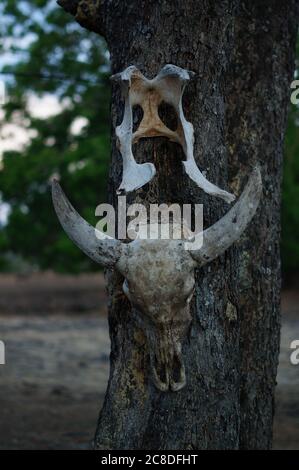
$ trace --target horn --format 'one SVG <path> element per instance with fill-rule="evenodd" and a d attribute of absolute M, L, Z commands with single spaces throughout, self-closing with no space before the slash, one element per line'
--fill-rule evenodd
<path fill-rule="evenodd" d="M 226 215 L 213 225 L 203 232 L 203 240 L 202 247 L 198 250 L 190 250 L 190 254 L 195 260 L 201 266 L 211 261 L 220 255 L 236 241 L 238 240 L 253 217 L 259 204 L 262 192 L 262 181 L 259 167 L 257 165 L 253 170 L 247 183 L 239 199 Z"/>
<path fill-rule="evenodd" d="M 112 267 L 120 257 L 122 252 L 122 244 L 120 241 L 106 235 L 93 227 L 82 218 L 73 207 L 66 197 L 57 180 L 52 180 L 52 197 L 55 210 L 59 220 L 63 228 L 71 240 L 88 256 L 94 261 L 106 267 Z"/>

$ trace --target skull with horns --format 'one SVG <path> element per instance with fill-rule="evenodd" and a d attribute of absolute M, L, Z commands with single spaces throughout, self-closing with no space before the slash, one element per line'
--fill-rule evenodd
<path fill-rule="evenodd" d="M 64 194 L 58 182 L 53 180 L 52 190 L 54 206 L 59 219 L 65 231 L 77 246 L 94 261 L 106 267 L 118 270 L 124 277 L 123 291 L 130 301 L 148 341 L 152 378 L 157 388 L 163 391 L 170 390 L 176 391 L 184 387 L 186 380 L 184 364 L 182 357 L 182 340 L 191 320 L 189 304 L 193 294 L 194 280 L 194 268 L 202 266 L 220 255 L 239 238 L 254 215 L 258 206 L 262 189 L 260 170 L 255 167 L 248 182 L 239 199 L 224 217 L 200 234 L 202 238 L 202 247 L 197 250 L 185 250 L 184 240 L 172 239 L 141 239 L 137 238 L 129 243 L 123 243 L 98 231 L 86 222 L 74 209 Z M 156 289 L 150 289 L 153 284 Z"/>

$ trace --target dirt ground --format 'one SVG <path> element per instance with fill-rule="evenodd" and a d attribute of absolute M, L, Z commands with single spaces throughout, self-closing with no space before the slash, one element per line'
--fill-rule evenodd
<path fill-rule="evenodd" d="M 97 418 L 104 397 L 109 371 L 109 338 L 106 314 L 106 297 L 103 277 L 99 275 L 59 276 L 49 273 L 27 277 L 0 276 L 0 340 L 4 341 L 6 349 L 6 364 L 0 366 L 0 449 L 88 449 L 91 445 Z M 283 291 L 283 320 L 280 361 L 276 399 L 276 415 L 274 427 L 274 449 L 299 449 L 299 366 L 290 365 L 290 342 L 299 338 L 299 291 Z"/>

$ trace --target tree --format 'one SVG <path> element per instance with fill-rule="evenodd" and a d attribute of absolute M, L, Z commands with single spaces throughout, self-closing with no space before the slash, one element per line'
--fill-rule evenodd
<path fill-rule="evenodd" d="M 299 195 L 299 162 L 298 158 L 299 148 L 298 115 L 298 105 L 292 104 L 290 109 L 286 137 L 284 164 L 283 186 L 282 197 L 282 262 L 284 277 L 287 281 L 291 279 L 292 275 L 298 271 L 299 261 L 299 248 L 298 244 L 299 234 L 299 216 L 297 203 Z"/>
<path fill-rule="evenodd" d="M 176 2 L 136 1 L 124 2 L 59 0 L 60 5 L 73 14 L 81 25 L 105 37 L 110 51 L 112 72 L 118 72 L 133 63 L 147 76 L 154 76 L 165 63 L 171 63 L 194 71 L 197 77 L 187 90 L 184 101 L 185 114 L 195 127 L 195 155 L 200 168 L 207 169 L 210 180 L 239 194 L 252 166 L 258 161 L 263 168 L 263 198 L 255 219 L 240 242 L 215 261 L 197 273 L 196 292 L 192 305 L 193 322 L 184 350 L 188 379 L 187 387 L 176 393 L 161 393 L 152 386 L 147 376 L 148 351 L 144 337 L 130 314 L 130 306 L 122 293 L 120 276 L 113 272 L 107 274 L 110 297 L 109 321 L 112 346 L 110 379 L 103 408 L 100 414 L 95 441 L 96 448 L 121 449 L 266 449 L 271 447 L 275 381 L 279 347 L 280 313 L 279 309 L 280 279 L 279 242 L 283 136 L 285 131 L 290 82 L 292 78 L 298 14 L 296 2 L 259 1 L 243 2 L 234 1 Z M 206 226 L 211 225 L 227 211 L 225 203 L 203 194 L 183 173 L 180 162 L 183 158 L 182 150 L 176 145 L 158 137 L 154 143 L 146 140 L 138 145 L 135 152 L 138 161 L 153 160 L 158 170 L 156 180 L 130 196 L 129 201 L 167 203 L 204 202 Z M 110 201 L 116 206 L 116 195 L 121 167 L 113 133 L 109 188 Z M 123 113 L 118 87 L 113 87 L 112 102 L 113 129 Z"/>
<path fill-rule="evenodd" d="M 6 19 L 2 23 L 2 37 L 0 49 L 3 53 L 9 52 L 11 61 L 1 71 L 6 80 L 8 98 L 1 124 L 21 124 L 31 136 L 30 142 L 22 150 L 5 152 L 1 163 L 0 180 L 0 197 L 11 207 L 7 225 L 0 231 L 0 253 L 11 251 L 43 269 L 51 268 L 58 271 L 75 272 L 94 269 L 94 265 L 78 250 L 60 229 L 52 205 L 49 189 L 50 178 L 57 174 L 63 179 L 65 188 L 71 192 L 75 202 L 87 219 L 95 224 L 94 207 L 105 200 L 109 149 L 109 93 L 108 76 L 109 68 L 103 39 L 83 29 L 53 1 L 41 0 L 18 2 L 5 0 L 0 7 L 0 13 Z M 57 113 L 46 118 L 38 114 L 39 101 L 29 107 L 32 97 L 41 99 L 50 95 L 56 97 L 61 106 Z M 79 119 L 84 126 L 81 132 L 76 131 L 73 124 Z"/>

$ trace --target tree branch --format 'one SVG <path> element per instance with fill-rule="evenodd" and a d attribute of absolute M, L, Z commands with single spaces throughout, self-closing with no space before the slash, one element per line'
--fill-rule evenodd
<path fill-rule="evenodd" d="M 103 0 L 57 0 L 58 5 L 59 5 L 67 12 L 73 15 L 78 23 L 83 27 L 100 35 L 105 36 L 105 32 L 102 7 L 103 7 Z"/>

